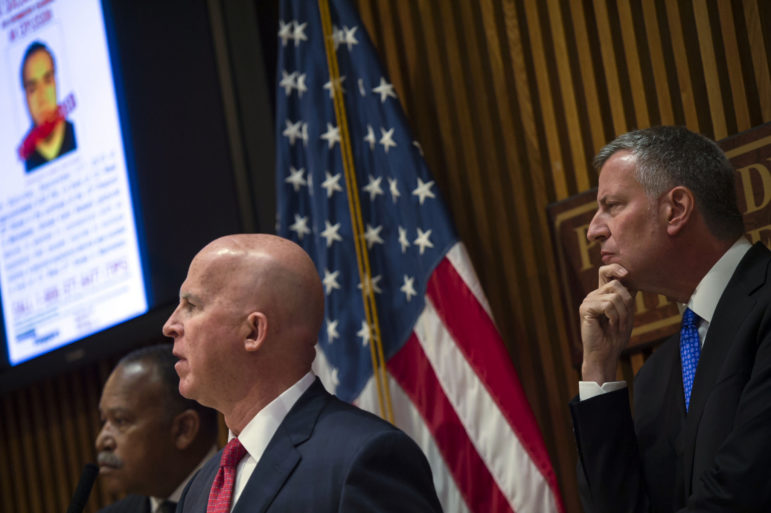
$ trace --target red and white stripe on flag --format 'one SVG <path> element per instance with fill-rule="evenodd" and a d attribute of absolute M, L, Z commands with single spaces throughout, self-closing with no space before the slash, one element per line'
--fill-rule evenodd
<path fill-rule="evenodd" d="M 555 476 L 538 427 L 503 342 L 494 324 L 490 310 L 462 243 L 457 243 L 439 264 L 431 276 L 426 295 L 426 304 L 408 341 L 387 363 L 395 424 L 413 437 L 429 458 L 438 495 L 445 512 L 484 512 L 547 513 L 564 511 Z M 355 404 L 369 411 L 378 412 L 377 391 L 371 378 Z M 331 391 L 331 369 L 319 351 L 314 369 Z"/>

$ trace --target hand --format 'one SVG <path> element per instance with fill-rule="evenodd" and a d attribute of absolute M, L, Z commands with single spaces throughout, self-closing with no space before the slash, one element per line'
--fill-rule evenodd
<path fill-rule="evenodd" d="M 619 358 L 621 353 L 627 345 L 632 331 L 634 312 L 634 296 L 636 291 L 629 289 L 620 281 L 628 276 L 628 270 L 616 263 L 600 267 L 598 288 L 586 296 L 579 309 L 583 350 L 582 378 L 586 381 L 594 381 L 601 385 L 607 381 L 614 381 Z"/>

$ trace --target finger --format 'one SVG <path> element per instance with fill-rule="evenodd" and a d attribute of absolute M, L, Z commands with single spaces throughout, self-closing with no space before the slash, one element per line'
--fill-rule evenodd
<path fill-rule="evenodd" d="M 629 275 L 628 270 L 619 264 L 614 263 L 599 267 L 598 278 L 599 283 L 597 287 L 601 287 L 606 284 L 615 279 L 621 280 Z"/>
<path fill-rule="evenodd" d="M 598 321 L 603 324 L 610 322 L 614 322 L 618 318 L 617 307 L 613 300 L 613 296 L 609 294 L 602 294 L 591 298 L 587 298 L 582 304 L 580 310 L 580 314 L 583 320 L 588 321 Z"/>
<path fill-rule="evenodd" d="M 634 300 L 635 293 L 623 283 L 616 279 L 614 279 L 597 289 L 597 291 L 600 295 L 607 294 L 613 294 L 618 295 L 627 306 L 631 307 Z"/>
<path fill-rule="evenodd" d="M 614 326 L 625 326 L 633 316 L 634 303 L 630 294 L 623 286 L 615 282 L 605 286 L 603 290 L 595 291 L 586 297 L 580 308 L 580 314 L 585 321 L 596 320 L 601 322 L 605 321 Z M 605 288 L 611 289 L 605 292 Z"/>

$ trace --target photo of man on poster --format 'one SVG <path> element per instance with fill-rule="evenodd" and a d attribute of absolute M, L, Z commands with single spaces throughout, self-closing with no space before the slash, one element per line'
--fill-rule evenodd
<path fill-rule="evenodd" d="M 27 47 L 21 62 L 21 81 L 32 126 L 25 136 L 19 150 L 19 156 L 24 162 L 26 172 L 30 172 L 42 165 L 72 151 L 77 148 L 74 125 L 65 118 L 74 106 L 74 99 L 71 94 L 61 106 L 57 102 L 56 68 L 53 52 L 41 41 L 34 41 Z"/>

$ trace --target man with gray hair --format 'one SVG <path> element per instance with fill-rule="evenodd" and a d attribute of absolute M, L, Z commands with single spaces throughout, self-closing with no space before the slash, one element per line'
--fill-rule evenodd
<path fill-rule="evenodd" d="M 709 139 L 679 127 L 657 127 L 625 133 L 602 149 L 594 161 L 599 173 L 598 208 L 586 235 L 602 247 L 598 288 L 587 295 L 580 308 L 580 327 L 583 346 L 582 380 L 578 396 L 570 404 L 580 457 L 578 476 L 586 513 L 703 511 L 718 512 L 771 512 L 771 358 L 771 252 L 761 244 L 751 245 L 746 239 L 736 198 L 734 170 L 720 148 Z M 683 305 L 682 332 L 663 343 L 642 367 L 635 379 L 634 408 L 630 408 L 626 383 L 615 381 L 619 358 L 631 336 L 636 291 L 645 291 L 665 295 Z"/>

